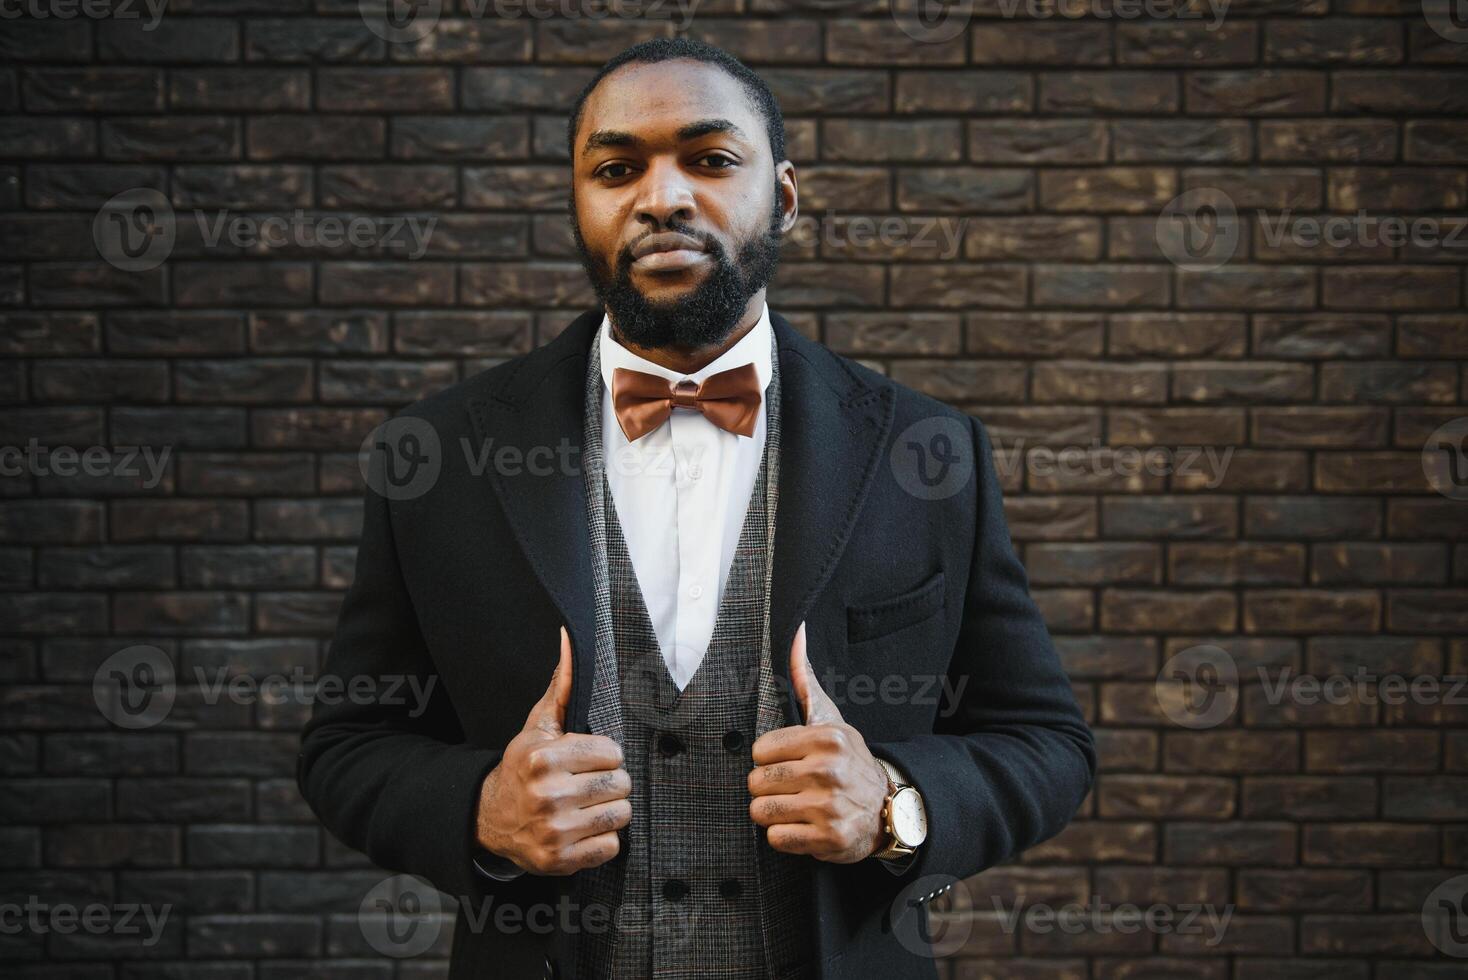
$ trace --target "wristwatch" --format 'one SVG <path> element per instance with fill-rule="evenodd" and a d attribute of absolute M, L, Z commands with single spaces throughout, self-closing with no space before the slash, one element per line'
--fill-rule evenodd
<path fill-rule="evenodd" d="M 916 788 L 907 783 L 896 768 L 885 760 L 876 757 L 877 762 L 887 775 L 888 793 L 882 809 L 882 819 L 888 842 L 885 847 L 875 853 L 875 857 L 884 860 L 896 860 L 911 855 L 925 841 L 927 834 L 927 817 L 922 797 Z"/>

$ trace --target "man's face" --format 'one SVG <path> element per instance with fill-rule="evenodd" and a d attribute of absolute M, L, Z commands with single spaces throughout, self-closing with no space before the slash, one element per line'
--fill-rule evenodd
<path fill-rule="evenodd" d="M 777 265 L 780 237 L 796 217 L 794 167 L 773 161 L 764 122 L 739 83 L 716 65 L 675 59 L 655 64 L 629 64 L 606 76 L 585 103 L 574 147 L 572 195 L 573 230 L 582 260 L 597 293 L 622 337 L 639 346 L 697 349 L 721 343 L 739 322 L 752 296 L 767 285 Z"/>

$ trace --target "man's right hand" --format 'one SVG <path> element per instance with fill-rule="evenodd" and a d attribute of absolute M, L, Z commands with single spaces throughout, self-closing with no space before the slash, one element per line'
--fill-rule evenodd
<path fill-rule="evenodd" d="M 499 764 L 482 783 L 477 822 L 477 842 L 493 853 L 509 859 L 524 870 L 543 875 L 568 875 L 582 869 L 597 866 L 615 857 L 619 849 L 617 830 L 631 822 L 631 778 L 623 767 L 621 746 L 606 736 L 564 732 L 564 723 L 571 692 L 572 658 L 569 636 L 563 626 L 560 631 L 560 661 L 544 694 L 530 712 L 522 729 L 508 745 Z"/>

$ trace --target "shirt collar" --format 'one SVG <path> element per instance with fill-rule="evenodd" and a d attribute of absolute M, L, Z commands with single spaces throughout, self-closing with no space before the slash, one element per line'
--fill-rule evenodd
<path fill-rule="evenodd" d="M 739 341 L 713 361 L 691 374 L 685 375 L 646 359 L 623 346 L 611 336 L 609 319 L 605 314 L 601 323 L 599 347 L 602 377 L 607 390 L 611 391 L 613 370 L 618 367 L 635 370 L 665 378 L 673 382 L 689 379 L 701 384 L 708 377 L 721 371 L 735 368 L 747 363 L 754 363 L 762 393 L 771 379 L 772 372 L 771 363 L 772 330 L 767 302 L 762 308 L 759 320 Z"/>

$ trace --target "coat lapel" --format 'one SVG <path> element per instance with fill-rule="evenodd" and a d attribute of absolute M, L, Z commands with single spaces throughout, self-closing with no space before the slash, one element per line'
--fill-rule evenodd
<path fill-rule="evenodd" d="M 788 723 L 800 724 L 799 710 L 790 694 L 788 652 L 797 627 L 829 579 L 842 554 L 874 476 L 892 421 L 895 394 L 889 382 L 868 382 L 822 346 L 802 336 L 781 315 L 770 312 L 780 358 L 782 437 L 770 622 L 773 669 L 780 679 Z M 538 447 L 542 463 L 553 461 L 548 475 L 531 474 L 528 461 L 509 476 L 494 465 L 485 468 L 488 480 L 527 559 L 567 625 L 575 655 L 569 729 L 585 731 L 594 666 L 595 612 L 589 536 L 581 469 L 587 354 L 602 314 L 595 310 L 575 319 L 557 338 L 521 359 L 513 372 L 496 388 L 468 399 L 476 439 L 493 452 L 512 446 L 525 455 Z M 833 665 L 830 652 L 813 643 L 808 654 L 817 673 Z M 560 464 L 564 446 L 572 447 L 570 467 Z"/>

